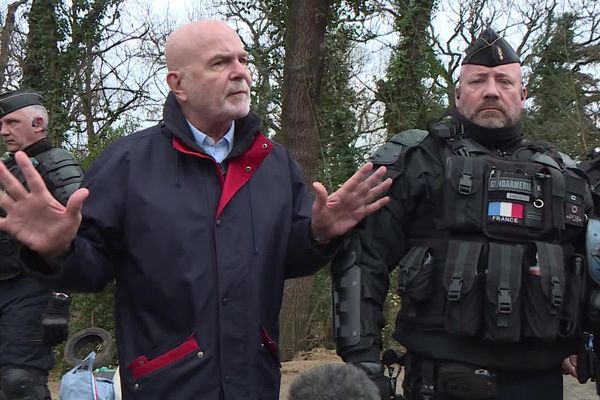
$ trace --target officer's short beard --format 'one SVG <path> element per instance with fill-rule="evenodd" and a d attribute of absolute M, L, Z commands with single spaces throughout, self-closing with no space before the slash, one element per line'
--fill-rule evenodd
<path fill-rule="evenodd" d="M 473 123 L 482 127 L 495 129 L 500 128 L 510 128 L 516 126 L 520 122 L 522 114 L 522 110 L 519 109 L 516 113 L 507 112 L 507 110 L 503 109 L 501 115 L 493 115 L 487 116 L 486 113 L 479 112 L 475 113 L 475 114 L 471 120 Z"/>

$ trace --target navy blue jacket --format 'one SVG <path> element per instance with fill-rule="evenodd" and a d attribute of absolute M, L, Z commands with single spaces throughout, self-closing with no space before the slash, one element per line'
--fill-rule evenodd
<path fill-rule="evenodd" d="M 84 184 L 91 192 L 83 207 L 83 221 L 70 254 L 61 267 L 58 278 L 65 289 L 80 291 L 98 291 L 115 278 L 117 286 L 116 311 L 117 339 L 124 399 L 278 399 L 280 376 L 277 346 L 278 322 L 284 279 L 310 274 L 328 261 L 330 254 L 314 244 L 309 235 L 312 200 L 304 184 L 302 172 L 287 150 L 262 135 L 258 118 L 252 114 L 236 121 L 233 149 L 225 162 L 226 172 L 197 146 L 172 92 L 165 103 L 163 123 L 128 136 L 109 146 L 97 159 L 86 176 Z"/>

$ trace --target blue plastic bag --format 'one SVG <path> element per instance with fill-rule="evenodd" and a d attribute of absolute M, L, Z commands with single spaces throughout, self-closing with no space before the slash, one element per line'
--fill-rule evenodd
<path fill-rule="evenodd" d="M 59 400 L 114 400 L 114 390 L 112 380 L 105 378 L 99 378 L 93 375 L 93 366 L 96 354 L 93 350 L 87 357 L 69 371 L 63 375 L 60 386 L 59 395 Z"/>

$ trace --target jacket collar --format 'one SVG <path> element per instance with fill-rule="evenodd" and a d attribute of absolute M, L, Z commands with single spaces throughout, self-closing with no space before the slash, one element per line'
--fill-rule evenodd
<path fill-rule="evenodd" d="M 164 129 L 165 133 L 171 136 L 171 138 L 176 138 L 187 147 L 198 152 L 203 152 L 196 142 L 189 126 L 183 114 L 180 106 L 173 92 L 169 92 L 163 108 L 163 121 L 161 125 Z M 245 152 L 253 142 L 255 138 L 260 132 L 261 120 L 251 111 L 248 115 L 235 121 L 235 131 L 233 148 L 227 158 L 235 157 Z"/>
<path fill-rule="evenodd" d="M 38 141 L 30 145 L 23 150 L 29 157 L 33 157 L 43 152 L 50 150 L 52 146 L 48 138 L 43 138 Z"/>

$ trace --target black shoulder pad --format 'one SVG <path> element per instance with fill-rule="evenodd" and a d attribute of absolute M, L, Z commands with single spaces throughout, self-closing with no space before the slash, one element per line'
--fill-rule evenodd
<path fill-rule="evenodd" d="M 395 135 L 386 143 L 374 151 L 370 158 L 370 161 L 378 165 L 390 165 L 395 163 L 400 157 L 403 147 L 412 147 L 419 144 L 428 136 L 429 132 L 425 130 L 415 129 L 411 129 L 399 133 Z"/>
<path fill-rule="evenodd" d="M 561 157 L 561 159 L 564 165 L 569 168 L 574 168 L 576 167 L 576 163 L 568 154 L 558 151 L 558 153 Z"/>
<path fill-rule="evenodd" d="M 34 156 L 39 163 L 38 169 L 53 192 L 54 197 L 63 204 L 65 204 L 74 191 L 78 189 L 83 179 L 83 171 L 70 153 L 65 150 L 57 148 L 53 148 Z"/>

